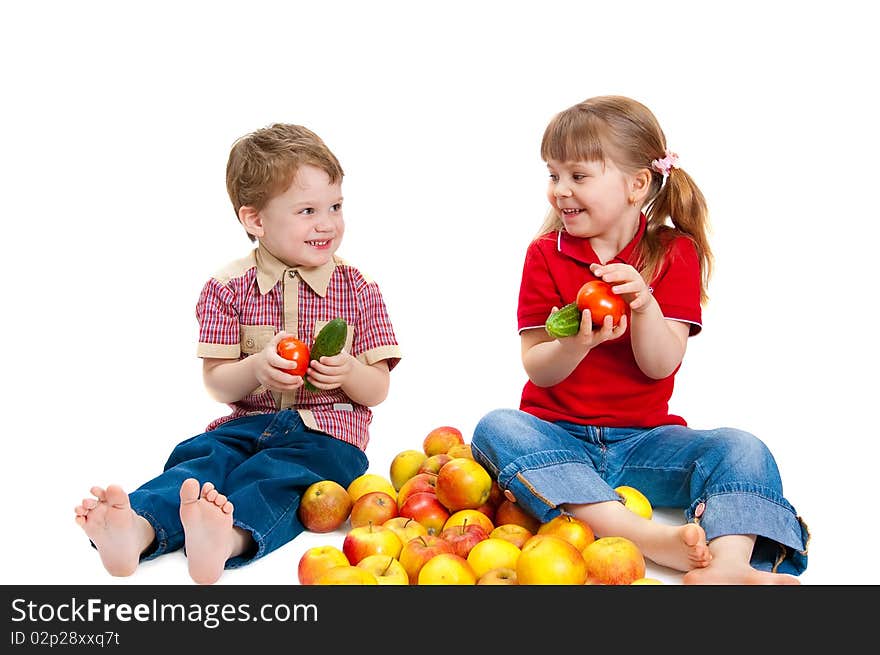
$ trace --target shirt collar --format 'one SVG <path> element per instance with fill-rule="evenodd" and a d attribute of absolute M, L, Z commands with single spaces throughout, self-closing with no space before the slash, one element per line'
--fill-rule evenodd
<path fill-rule="evenodd" d="M 557 248 L 560 253 L 587 264 L 595 263 L 602 264 L 592 247 L 588 238 L 574 237 L 563 229 L 559 230 L 557 241 Z M 633 260 L 635 248 L 643 237 L 646 227 L 646 216 L 641 212 L 639 219 L 639 224 L 635 236 L 618 254 L 606 263 L 613 261 L 634 264 Z"/>
<path fill-rule="evenodd" d="M 259 244 L 255 251 L 255 256 L 257 268 L 257 282 L 260 293 L 264 295 L 270 291 L 284 275 L 287 271 L 295 271 L 311 289 L 321 297 L 325 296 L 331 278 L 336 266 L 336 257 L 331 258 L 327 263 L 317 267 L 297 266 L 289 266 L 270 253 L 263 245 Z"/>

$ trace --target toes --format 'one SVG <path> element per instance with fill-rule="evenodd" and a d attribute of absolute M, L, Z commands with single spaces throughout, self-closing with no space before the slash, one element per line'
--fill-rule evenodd
<path fill-rule="evenodd" d="M 206 492 L 207 493 L 203 492 L 202 497 L 206 499 L 209 502 L 214 503 L 218 495 L 218 491 L 213 488 Z"/>
<path fill-rule="evenodd" d="M 205 482 L 203 486 L 202 485 L 201 495 L 206 498 L 215 488 L 214 484 L 211 482 Z"/>
<path fill-rule="evenodd" d="M 124 509 L 129 507 L 129 501 L 127 493 L 118 485 L 109 485 L 106 491 L 105 500 L 115 508 L 118 509 Z"/>
<path fill-rule="evenodd" d="M 103 488 L 96 486 L 90 487 L 90 493 L 92 493 L 96 498 L 100 500 L 104 500 L 106 493 Z"/>
<path fill-rule="evenodd" d="M 225 495 L 217 493 L 211 501 L 218 507 L 223 507 L 223 505 L 227 503 L 227 498 Z"/>
<path fill-rule="evenodd" d="M 227 501 L 222 505 L 221 510 L 226 514 L 232 514 L 233 512 L 234 506 L 232 502 Z"/>
<path fill-rule="evenodd" d="M 181 502 L 186 504 L 196 502 L 199 498 L 199 484 L 197 480 L 193 478 L 187 478 L 182 484 L 180 490 L 180 496 Z"/>

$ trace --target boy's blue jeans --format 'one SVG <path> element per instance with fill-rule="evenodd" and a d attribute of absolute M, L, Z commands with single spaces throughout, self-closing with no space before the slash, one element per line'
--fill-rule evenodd
<path fill-rule="evenodd" d="M 142 556 L 142 562 L 183 547 L 184 536 L 179 514 L 180 501 L 179 490 L 184 480 L 191 477 L 203 484 L 209 481 L 234 504 L 233 517 L 234 525 L 251 532 L 256 548 L 226 561 L 226 568 L 236 568 L 265 555 L 290 541 L 305 529 L 296 515 L 302 494 L 312 483 L 325 479 L 334 480 L 344 487 L 368 469 L 368 458 L 360 449 L 324 433 L 306 428 L 296 411 L 284 410 L 279 412 L 244 417 L 229 421 L 210 431 L 191 438 L 177 445 L 168 459 L 163 473 L 143 485 L 129 495 L 133 510 L 148 520 L 157 534 L 154 543 Z"/>
<path fill-rule="evenodd" d="M 709 540 L 727 534 L 756 534 L 757 538 L 750 565 L 757 569 L 799 575 L 807 566 L 808 529 L 782 494 L 782 484 L 776 463 L 767 446 L 754 435 L 732 428 L 697 430 L 678 425 L 666 425 L 653 428 L 611 428 L 545 421 L 520 410 L 500 409 L 489 413 L 477 423 L 471 445 L 475 458 L 496 476 L 501 490 L 510 490 L 519 505 L 543 523 L 561 513 L 560 505 L 622 500 L 613 488 L 624 484 L 643 492 L 654 507 L 683 507 L 687 521 L 699 521 Z"/>

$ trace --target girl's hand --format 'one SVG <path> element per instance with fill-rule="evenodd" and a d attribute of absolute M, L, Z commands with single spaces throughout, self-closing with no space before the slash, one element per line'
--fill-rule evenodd
<path fill-rule="evenodd" d="M 290 361 L 280 356 L 277 352 L 277 344 L 284 336 L 293 336 L 283 331 L 279 331 L 266 345 L 260 352 L 249 357 L 254 360 L 252 364 L 254 373 L 258 382 L 266 389 L 279 392 L 292 391 L 304 385 L 303 377 L 296 375 L 291 375 L 288 371 L 291 365 Z"/>
<path fill-rule="evenodd" d="M 324 356 L 317 360 L 311 360 L 307 376 L 310 382 L 316 387 L 323 390 L 331 390 L 341 387 L 349 378 L 355 366 L 355 358 L 346 351 L 333 356 Z"/>
<path fill-rule="evenodd" d="M 593 327 L 590 310 L 586 309 L 582 312 L 579 330 L 576 334 L 568 337 L 562 337 L 557 339 L 565 351 L 569 352 L 573 355 L 581 358 L 592 348 L 606 341 L 616 339 L 623 335 L 627 328 L 626 314 L 622 316 L 617 326 L 613 326 L 613 319 L 610 315 L 606 316 L 601 327 Z M 559 309 L 553 307 L 551 314 Z"/>
<path fill-rule="evenodd" d="M 590 264 L 590 270 L 595 276 L 612 285 L 612 291 L 622 296 L 632 312 L 639 313 L 645 312 L 654 299 L 652 293 L 639 272 L 629 264 L 615 263 L 606 265 Z"/>

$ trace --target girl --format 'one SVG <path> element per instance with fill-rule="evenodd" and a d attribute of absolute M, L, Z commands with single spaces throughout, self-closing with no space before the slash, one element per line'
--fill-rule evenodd
<path fill-rule="evenodd" d="M 751 434 L 733 428 L 690 429 L 683 418 L 669 414 L 668 403 L 689 336 L 699 333 L 713 257 L 707 240 L 708 214 L 703 194 L 667 148 L 664 134 L 650 109 L 627 97 L 608 96 L 589 99 L 556 115 L 545 130 L 540 150 L 549 170 L 549 215 L 526 253 L 518 304 L 522 362 L 529 379 L 524 386 L 519 410 L 497 409 L 480 419 L 471 442 L 475 457 L 494 473 L 506 495 L 543 523 L 565 511 L 587 522 L 598 536 L 623 536 L 633 541 L 652 562 L 684 572 L 684 584 L 796 584 L 807 563 L 808 530 L 784 495 L 777 466 L 766 445 Z M 609 282 L 629 307 L 616 326 L 610 316 L 593 329 L 589 310 L 583 310 L 578 333 L 553 339 L 544 328 L 547 315 L 575 299 L 583 283 L 596 278 Z M 655 506 L 684 507 L 687 524 L 669 525 L 643 518 L 626 508 L 614 488 L 623 484 L 641 490 Z"/>

